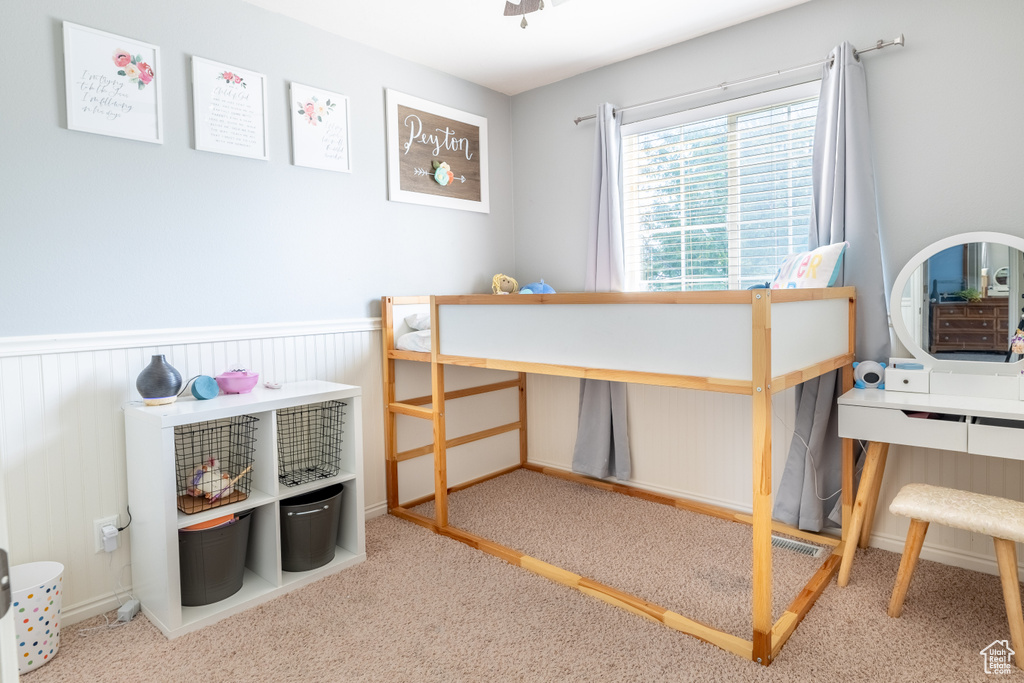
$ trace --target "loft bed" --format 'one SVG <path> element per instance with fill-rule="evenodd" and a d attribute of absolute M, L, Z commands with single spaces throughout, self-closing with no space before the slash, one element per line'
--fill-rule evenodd
<path fill-rule="evenodd" d="M 859 539 L 846 537 L 853 508 L 853 442 L 842 441 L 842 539 L 803 531 L 772 520 L 771 429 L 772 395 L 830 371 L 842 369 L 843 392 L 852 388 L 855 335 L 855 290 L 851 287 L 701 292 L 617 293 L 387 297 L 382 298 L 383 386 L 388 512 L 545 577 L 708 642 L 764 666 L 770 664 L 838 570 L 845 547 Z M 752 526 L 753 544 L 752 639 L 746 640 L 448 524 L 448 494 L 521 467 L 627 495 Z M 526 445 L 526 373 L 598 379 L 748 395 L 752 402 L 752 445 L 753 507 L 752 515 L 528 463 Z M 772 622 L 772 581 L 771 536 L 774 531 L 833 547 L 832 552 L 776 622 Z M 446 438 L 445 401 L 513 388 L 519 391 L 519 421 L 453 439 Z M 519 431 L 520 463 L 452 487 L 448 484 L 447 449 L 510 431 Z M 399 499 L 398 463 L 429 454 L 434 458 L 434 494 L 402 503 Z M 431 371 L 431 395 L 400 400 L 396 396 L 396 360 L 429 362 Z M 462 366 L 518 372 L 518 378 L 455 391 L 445 390 L 445 366 Z M 397 448 L 397 419 L 400 414 L 432 422 L 433 444 L 401 452 Z M 398 350 L 395 341 L 410 329 L 403 323 L 409 312 L 430 313 L 430 352 Z M 432 519 L 411 509 L 432 499 L 436 516 Z"/>

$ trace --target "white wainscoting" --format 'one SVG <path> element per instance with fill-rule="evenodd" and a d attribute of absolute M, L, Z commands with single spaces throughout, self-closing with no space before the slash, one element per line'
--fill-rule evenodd
<path fill-rule="evenodd" d="M 630 384 L 628 392 L 631 455 L 633 459 L 633 483 L 644 488 L 749 512 L 751 508 L 751 401 L 743 396 Z M 1024 500 L 1024 462 L 904 446 L 891 446 L 870 545 L 902 554 L 909 520 L 888 513 L 888 504 L 905 483 L 922 482 Z M 531 375 L 528 384 L 529 458 L 531 462 L 570 470 L 578 414 L 578 381 L 570 378 Z M 992 540 L 988 536 L 932 525 L 922 552 L 922 558 L 997 575 Z M 789 448 L 795 416 L 794 390 L 778 393 L 773 400 L 773 487 L 777 490 Z M 852 580 L 856 581 L 856 563 Z"/>
<path fill-rule="evenodd" d="M 2 497 L 9 519 L 11 564 L 42 560 L 59 561 L 65 565 L 65 625 L 115 607 L 114 591 L 131 587 L 129 533 L 120 534 L 121 547 L 111 555 L 94 551 L 93 520 L 119 514 L 122 526 L 127 522 L 126 462 L 122 405 L 139 398 L 134 386 L 136 377 L 154 354 L 164 354 L 185 379 L 200 374 L 215 375 L 237 364 L 260 373 L 261 379 L 282 382 L 319 379 L 362 386 L 365 501 L 370 515 L 383 513 L 385 501 L 381 399 L 381 343 L 378 319 L 368 319 L 280 325 L 171 330 L 0 339 L 0 463 L 7 483 Z"/>

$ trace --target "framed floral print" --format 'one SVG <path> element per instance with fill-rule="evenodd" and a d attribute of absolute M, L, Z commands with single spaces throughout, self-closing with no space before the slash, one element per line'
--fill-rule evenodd
<path fill-rule="evenodd" d="M 144 42 L 64 21 L 63 27 L 67 121 L 68 129 L 155 143 L 163 143 L 163 131 L 161 89 L 162 77 L 159 48 Z"/>
<path fill-rule="evenodd" d="M 192 65 L 193 108 L 195 137 L 195 149 L 264 160 L 269 160 L 269 129 L 267 119 L 266 77 L 259 73 L 193 56 Z"/>
<path fill-rule="evenodd" d="M 292 82 L 290 88 L 293 165 L 340 172 L 351 172 L 351 159 L 349 147 L 349 121 L 348 98 L 339 94 Z"/>

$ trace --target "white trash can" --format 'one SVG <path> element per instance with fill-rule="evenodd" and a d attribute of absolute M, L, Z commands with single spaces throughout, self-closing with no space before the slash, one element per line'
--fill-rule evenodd
<path fill-rule="evenodd" d="M 59 645 L 59 628 L 62 585 L 64 566 L 58 562 L 42 561 L 16 565 L 10 568 L 12 595 L 11 611 L 14 617 L 17 637 L 19 674 L 24 674 L 43 665 L 56 655 Z"/>

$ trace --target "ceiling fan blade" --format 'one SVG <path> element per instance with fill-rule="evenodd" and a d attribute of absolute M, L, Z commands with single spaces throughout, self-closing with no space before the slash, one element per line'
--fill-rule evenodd
<path fill-rule="evenodd" d="M 508 0 L 506 0 L 504 12 L 504 16 L 512 16 L 523 15 L 537 11 L 542 8 L 542 0 L 523 0 L 518 4 L 513 3 Z"/>

